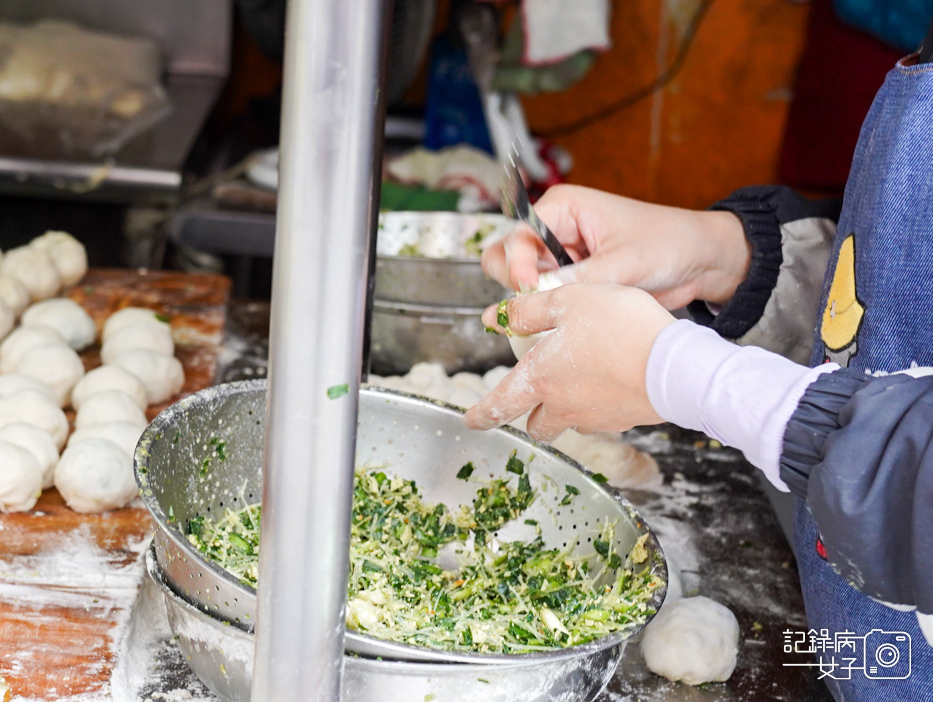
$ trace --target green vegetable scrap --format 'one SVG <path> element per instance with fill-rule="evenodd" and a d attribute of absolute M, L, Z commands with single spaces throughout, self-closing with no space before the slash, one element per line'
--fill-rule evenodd
<path fill-rule="evenodd" d="M 347 394 L 349 392 L 349 388 L 348 384 L 342 384 L 329 387 L 326 392 L 329 399 L 336 399 L 342 396 Z"/>
<path fill-rule="evenodd" d="M 508 300 L 502 300 L 499 304 L 497 311 L 497 321 L 498 325 L 508 332 L 509 328 L 509 319 L 507 309 Z"/>
<path fill-rule="evenodd" d="M 564 506 L 570 504 L 574 496 L 580 495 L 579 489 L 571 485 L 565 485 L 565 494 L 559 504 L 560 506 Z"/>
<path fill-rule="evenodd" d="M 528 541 L 501 542 L 493 535 L 503 525 L 519 516 L 536 498 L 524 463 L 513 454 L 508 460 L 513 476 L 482 483 L 472 503 L 454 509 L 424 501 L 415 483 L 377 469 L 358 469 L 354 480 L 347 625 L 383 639 L 449 650 L 507 653 L 540 651 L 580 644 L 639 623 L 651 613 L 646 603 L 662 582 L 646 569 L 640 573 L 621 567 L 622 559 L 611 551 L 615 524 L 603 524 L 595 540 L 597 555 L 587 559 L 576 557 L 571 549 L 547 549 L 540 535 Z M 246 583 L 255 587 L 258 574 L 260 507 L 255 505 L 227 514 L 215 523 L 201 516 L 188 519 L 188 539 L 197 549 Z M 433 560 L 447 544 L 455 550 L 458 567 L 449 571 Z M 474 473 L 473 463 L 466 463 L 456 476 L 464 480 Z M 606 573 L 612 577 L 605 585 L 601 584 Z"/>
<path fill-rule="evenodd" d="M 468 462 L 461 467 L 456 476 L 459 480 L 465 480 L 469 479 L 473 472 L 474 472 L 475 468 L 472 462 Z"/>

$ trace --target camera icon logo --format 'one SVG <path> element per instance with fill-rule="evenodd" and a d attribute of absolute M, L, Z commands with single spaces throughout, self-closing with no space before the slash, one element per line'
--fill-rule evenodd
<path fill-rule="evenodd" d="M 864 638 L 864 673 L 866 677 L 877 679 L 905 679 L 911 676 L 911 638 L 908 633 L 895 631 L 886 631 L 879 629 L 872 629 Z"/>

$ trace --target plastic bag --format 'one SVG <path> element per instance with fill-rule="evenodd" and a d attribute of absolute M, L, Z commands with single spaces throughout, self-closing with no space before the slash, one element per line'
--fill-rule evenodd
<path fill-rule="evenodd" d="M 71 23 L 60 21 L 43 21 L 27 26 L 0 22 L 0 153 L 41 158 L 97 158 L 115 153 L 131 138 L 152 126 L 170 112 L 170 102 L 161 84 L 162 61 L 158 47 L 150 40 L 91 31 Z"/>

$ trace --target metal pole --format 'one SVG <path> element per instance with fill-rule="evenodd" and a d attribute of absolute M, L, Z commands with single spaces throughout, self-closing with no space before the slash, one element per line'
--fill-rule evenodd
<path fill-rule="evenodd" d="M 380 68 L 389 0 L 289 0 L 287 18 L 279 197 L 273 280 L 267 425 L 253 702 L 290 702 L 301 700 L 332 702 L 339 697 L 343 657 L 344 615 L 359 382 L 370 234 L 375 231 L 376 147 L 382 137 Z"/>

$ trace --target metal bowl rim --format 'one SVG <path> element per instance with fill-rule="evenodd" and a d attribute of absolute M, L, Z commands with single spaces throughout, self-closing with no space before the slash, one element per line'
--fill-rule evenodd
<path fill-rule="evenodd" d="M 576 469 L 599 490 L 621 504 L 622 508 L 630 517 L 639 535 L 649 534 L 645 546 L 654 559 L 646 566 L 662 578 L 663 584 L 646 604 L 654 609 L 639 625 L 578 645 L 544 652 L 497 654 L 452 651 L 391 641 L 346 628 L 346 641 L 360 640 L 365 646 L 368 640 L 381 647 L 398 651 L 399 655 L 420 656 L 438 654 L 447 660 L 478 665 L 485 663 L 520 664 L 525 661 L 547 660 L 583 656 L 624 642 L 638 634 L 659 611 L 667 592 L 668 578 L 665 555 L 656 536 L 620 491 L 593 480 L 592 473 L 572 458 L 548 445 L 537 441 L 514 427 L 506 425 L 489 431 L 507 433 L 564 462 Z M 149 445 L 161 435 L 161 430 L 176 414 L 220 396 L 224 397 L 266 389 L 267 379 L 255 379 L 212 386 L 188 396 L 162 411 L 143 432 L 134 455 L 134 471 L 141 498 L 159 528 L 187 557 L 206 567 L 229 585 L 251 597 L 257 597 L 257 590 L 243 583 L 214 562 L 204 559 L 183 535 L 174 520 L 170 521 L 148 485 L 147 473 L 141 473 L 141 461 L 145 461 Z M 396 400 L 410 400 L 435 406 L 439 409 L 462 416 L 465 410 L 452 404 L 414 394 L 376 386 L 362 385 L 359 392 Z M 188 604 L 213 619 L 212 615 L 189 602 Z M 248 633 L 240 624 L 230 621 L 231 626 Z"/>

